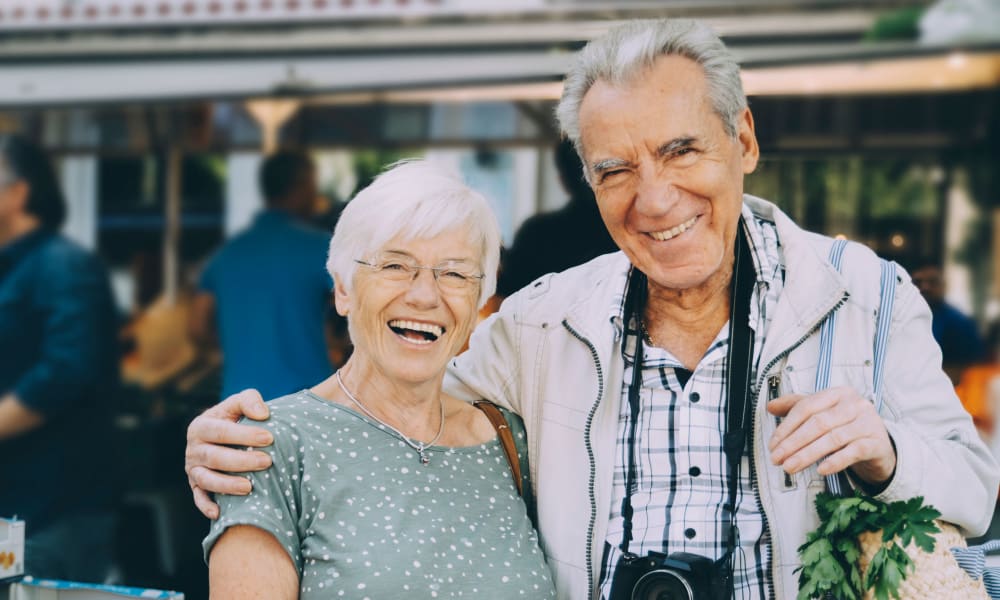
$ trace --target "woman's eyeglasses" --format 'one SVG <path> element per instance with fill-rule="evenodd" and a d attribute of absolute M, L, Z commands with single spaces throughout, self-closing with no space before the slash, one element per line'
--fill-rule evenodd
<path fill-rule="evenodd" d="M 484 277 L 473 265 L 460 261 L 447 261 L 434 266 L 427 266 L 421 265 L 414 260 L 406 257 L 377 257 L 370 262 L 356 259 L 355 262 L 368 268 L 385 281 L 400 283 L 404 282 L 409 283 L 415 281 L 421 270 L 429 270 L 442 290 L 466 291 L 479 284 Z"/>

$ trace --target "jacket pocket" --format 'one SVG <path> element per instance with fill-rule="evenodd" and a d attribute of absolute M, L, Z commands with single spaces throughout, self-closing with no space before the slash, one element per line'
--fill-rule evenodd
<path fill-rule="evenodd" d="M 862 354 L 859 358 L 845 358 L 844 355 L 835 356 L 831 365 L 829 387 L 848 387 L 854 389 L 864 398 L 871 399 L 873 370 L 870 358 Z M 815 393 L 817 364 L 813 362 L 804 364 L 789 362 L 784 368 L 785 393 L 810 394 Z M 808 485 L 825 484 L 825 478 L 818 473 L 818 467 L 816 463 L 799 473 L 803 483 Z"/>

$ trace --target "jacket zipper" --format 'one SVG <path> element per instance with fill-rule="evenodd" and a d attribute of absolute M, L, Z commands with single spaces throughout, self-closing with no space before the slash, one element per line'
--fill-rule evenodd
<path fill-rule="evenodd" d="M 767 378 L 767 384 L 768 388 L 767 397 L 768 404 L 779 397 L 781 376 L 779 375 L 772 375 Z M 797 486 L 796 482 L 788 472 L 783 472 L 784 491 L 794 490 Z M 782 420 L 780 417 L 775 417 L 776 426 L 780 424 Z"/>
<path fill-rule="evenodd" d="M 812 335 L 816 329 L 834 312 L 840 309 L 847 301 L 850 295 L 846 290 L 840 300 L 811 327 L 805 335 L 774 357 L 760 373 L 757 382 L 752 391 L 752 397 L 758 398 L 761 387 L 769 372 L 778 362 L 788 355 Z M 772 585 L 769 591 L 769 599 L 774 600 L 776 597 L 776 588 L 780 583 L 775 539 L 775 535 L 769 535 Z M 759 486 L 758 491 L 755 495 L 758 510 L 767 523 L 767 514 L 764 509 Z M 757 417 L 758 411 L 754 409 L 751 429 L 756 438 L 757 426 Z M 754 454 L 752 450 L 750 460 L 752 473 L 756 475 L 754 469 Z"/>
<path fill-rule="evenodd" d="M 585 344 L 590 350 L 597 372 L 599 385 L 597 398 L 588 415 L 584 432 L 584 439 L 590 466 L 588 489 L 591 508 L 591 513 L 586 536 L 586 565 L 589 594 L 593 594 L 595 583 L 592 555 L 594 529 L 596 524 L 597 510 L 595 486 L 596 474 L 596 463 L 591 438 L 591 429 L 594 417 L 602 399 L 604 387 L 604 377 L 602 368 L 596 348 L 590 341 L 574 330 L 567 320 L 563 320 L 562 324 L 570 333 L 574 337 Z"/>

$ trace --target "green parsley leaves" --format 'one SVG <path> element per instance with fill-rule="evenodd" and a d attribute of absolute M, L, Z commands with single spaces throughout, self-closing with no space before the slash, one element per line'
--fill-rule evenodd
<path fill-rule="evenodd" d="M 841 600 L 862 600 L 865 590 L 873 590 L 876 600 L 899 598 L 898 587 L 912 569 L 912 561 L 903 549 L 912 543 L 926 552 L 932 552 L 935 544 L 933 534 L 940 531 L 934 521 L 941 514 L 932 507 L 924 506 L 922 497 L 887 504 L 863 495 L 859 490 L 852 496 L 840 497 L 825 493 L 818 494 L 815 502 L 820 521 L 819 528 L 808 534 L 806 542 L 798 550 L 802 559 L 802 565 L 799 569 L 799 600 L 820 598 L 827 593 Z M 863 532 L 876 532 L 882 530 L 882 545 L 875 554 L 863 577 L 859 567 L 861 553 L 858 538 Z"/>

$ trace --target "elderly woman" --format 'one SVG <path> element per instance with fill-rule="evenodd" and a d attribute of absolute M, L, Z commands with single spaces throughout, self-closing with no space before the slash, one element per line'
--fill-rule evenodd
<path fill-rule="evenodd" d="M 220 496 L 221 514 L 204 542 L 212 598 L 495 598 L 554 597 L 551 577 L 494 427 L 481 410 L 441 392 L 446 363 L 460 350 L 475 323 L 478 309 L 493 292 L 499 252 L 499 227 L 485 199 L 448 172 L 425 161 L 399 163 L 358 194 L 344 210 L 331 241 L 327 268 L 335 280 L 335 308 L 346 317 L 355 352 L 341 370 L 312 388 L 270 402 L 270 419 L 254 423 L 273 432 L 275 443 L 266 449 L 274 461 L 268 470 L 247 474 L 254 487 L 249 496 Z M 505 412 L 516 433 L 523 437 L 523 425 Z"/>

